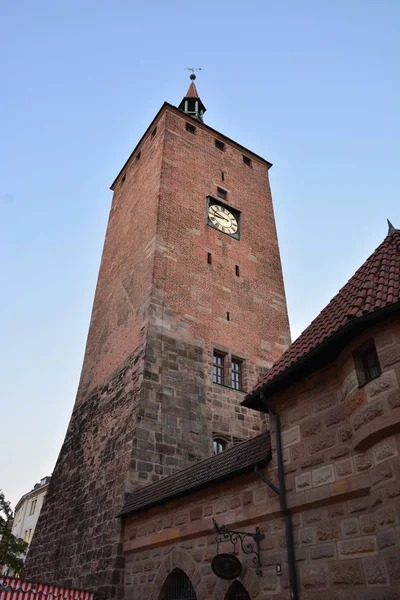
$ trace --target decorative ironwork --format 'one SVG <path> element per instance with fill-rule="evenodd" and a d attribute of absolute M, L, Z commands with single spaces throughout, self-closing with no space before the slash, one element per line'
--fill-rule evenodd
<path fill-rule="evenodd" d="M 260 555 L 260 543 L 266 536 L 260 531 L 259 527 L 256 527 L 255 533 L 230 530 L 224 525 L 219 525 L 213 518 L 213 523 L 217 533 L 216 539 L 217 547 L 217 555 L 219 552 L 219 545 L 224 542 L 230 542 L 233 546 L 233 553 L 236 553 L 236 547 L 240 542 L 240 546 L 244 554 L 251 556 L 252 554 L 252 561 L 256 568 L 256 574 L 261 575 L 262 573 Z M 249 538 L 253 539 L 250 543 Z"/>

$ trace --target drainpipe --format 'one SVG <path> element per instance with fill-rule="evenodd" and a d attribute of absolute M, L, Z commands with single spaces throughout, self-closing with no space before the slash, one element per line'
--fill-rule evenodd
<path fill-rule="evenodd" d="M 291 512 L 286 503 L 286 493 L 282 449 L 280 416 L 265 398 L 264 394 L 261 390 L 260 395 L 261 401 L 267 409 L 269 413 L 273 415 L 275 428 L 277 459 L 279 487 L 274 484 L 261 473 L 256 465 L 255 472 L 269 487 L 279 495 L 280 505 L 281 510 L 284 516 L 285 524 L 285 529 L 287 549 L 287 555 L 291 593 L 291 600 L 298 600 L 298 595 L 297 576 L 295 558 L 293 532 L 292 517 Z"/>

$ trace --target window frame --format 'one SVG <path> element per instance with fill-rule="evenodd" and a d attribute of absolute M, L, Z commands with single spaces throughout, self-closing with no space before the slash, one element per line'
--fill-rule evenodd
<path fill-rule="evenodd" d="M 237 391 L 242 391 L 243 383 L 243 360 L 238 358 L 235 356 L 231 356 L 231 387 Z M 234 365 L 237 365 L 237 369 L 234 368 Z"/>
<path fill-rule="evenodd" d="M 382 369 L 376 349 L 374 339 L 370 339 L 365 342 L 354 350 L 352 354 L 358 381 L 359 387 L 362 387 L 371 381 L 378 378 L 382 373 Z M 372 359 L 372 364 L 368 364 L 368 359 Z M 372 373 L 372 369 L 376 369 L 376 374 Z"/>
<path fill-rule="evenodd" d="M 227 441 L 219 437 L 213 437 L 213 456 L 215 456 L 222 453 L 227 449 L 228 445 Z"/>
<path fill-rule="evenodd" d="M 196 128 L 193 124 L 186 122 L 185 127 L 186 131 L 194 135 L 196 134 Z"/>
<path fill-rule="evenodd" d="M 214 140 L 215 148 L 223 152 L 227 151 L 226 150 L 226 144 L 220 140 L 216 138 Z"/>
<path fill-rule="evenodd" d="M 225 366 L 226 354 L 215 349 L 213 351 L 213 383 L 216 383 L 218 385 L 225 385 Z M 216 361 L 218 360 L 222 361 L 219 363 Z"/>

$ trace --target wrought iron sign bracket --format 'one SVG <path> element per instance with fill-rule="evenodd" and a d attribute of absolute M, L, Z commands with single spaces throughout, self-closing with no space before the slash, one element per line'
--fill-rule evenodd
<path fill-rule="evenodd" d="M 217 547 L 217 552 L 218 554 L 220 544 L 224 542 L 230 542 L 234 548 L 234 553 L 236 550 L 236 546 L 239 542 L 243 553 L 252 557 L 252 561 L 256 568 L 257 576 L 262 574 L 260 555 L 260 543 L 266 536 L 261 532 L 259 527 L 256 527 L 255 533 L 230 530 L 225 525 L 218 525 L 214 518 L 212 520 L 217 533 L 216 539 Z M 248 541 L 248 538 L 252 538 L 252 542 Z"/>

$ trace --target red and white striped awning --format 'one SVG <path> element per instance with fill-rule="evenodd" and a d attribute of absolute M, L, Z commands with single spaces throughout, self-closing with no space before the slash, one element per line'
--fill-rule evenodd
<path fill-rule="evenodd" d="M 82 590 L 69 588 L 53 585 L 42 584 L 23 580 L 12 577 L 0 575 L 0 600 L 89 600 L 93 600 L 94 593 Z"/>

